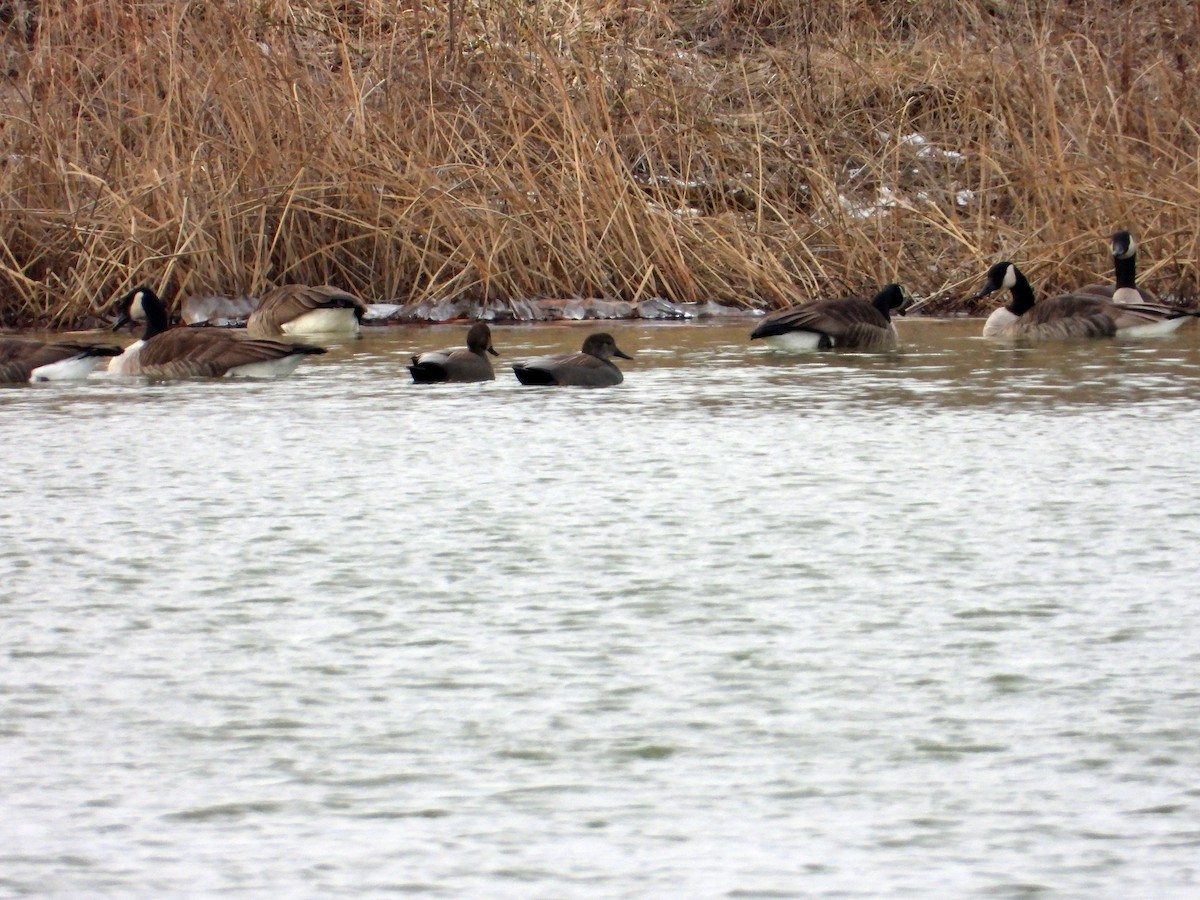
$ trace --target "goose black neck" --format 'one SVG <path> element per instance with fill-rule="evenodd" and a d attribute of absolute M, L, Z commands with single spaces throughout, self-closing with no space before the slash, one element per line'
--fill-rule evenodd
<path fill-rule="evenodd" d="M 890 320 L 892 309 L 899 306 L 900 302 L 892 302 L 897 299 L 894 297 L 895 288 L 889 287 L 882 290 L 874 296 L 871 303 L 883 316 L 886 319 Z"/>
<path fill-rule="evenodd" d="M 1114 268 L 1117 288 L 1136 288 L 1136 256 L 1131 254 L 1124 258 L 1114 255 Z"/>
<path fill-rule="evenodd" d="M 1016 276 L 1014 285 L 1010 288 L 1011 300 L 1006 308 L 1015 315 L 1020 316 L 1032 309 L 1035 303 L 1035 298 L 1033 290 L 1026 277 L 1014 267 Z"/>
<path fill-rule="evenodd" d="M 169 322 L 165 306 L 156 295 L 149 293 L 142 298 L 142 308 L 145 318 L 146 325 L 142 340 L 148 340 L 158 334 L 168 330 Z"/>

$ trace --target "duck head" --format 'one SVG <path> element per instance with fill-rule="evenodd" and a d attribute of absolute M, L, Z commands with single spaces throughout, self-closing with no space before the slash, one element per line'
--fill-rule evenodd
<path fill-rule="evenodd" d="M 489 353 L 495 356 L 499 355 L 492 345 L 491 331 L 487 324 L 481 322 L 475 324 L 469 329 L 466 340 L 467 349 L 476 354 Z"/>
<path fill-rule="evenodd" d="M 607 333 L 595 333 L 586 338 L 582 346 L 582 352 L 596 357 L 603 360 L 607 360 L 614 356 L 628 360 L 633 358 L 618 348 L 613 337 Z"/>

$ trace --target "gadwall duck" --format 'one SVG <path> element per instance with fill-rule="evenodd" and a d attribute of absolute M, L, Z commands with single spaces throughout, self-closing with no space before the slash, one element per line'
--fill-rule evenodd
<path fill-rule="evenodd" d="M 633 358 L 618 348 L 613 337 L 607 333 L 594 333 L 585 339 L 579 352 L 545 356 L 512 366 L 517 379 L 524 385 L 552 385 L 594 387 L 612 386 L 623 383 L 623 374 L 610 360 L 613 356 L 628 360 Z"/>
<path fill-rule="evenodd" d="M 412 357 L 413 363 L 409 368 L 414 383 L 477 382 L 494 380 L 495 374 L 487 354 L 499 355 L 492 345 L 490 327 L 484 323 L 476 323 L 469 329 L 466 339 L 466 348 L 454 348 L 426 351 Z"/>

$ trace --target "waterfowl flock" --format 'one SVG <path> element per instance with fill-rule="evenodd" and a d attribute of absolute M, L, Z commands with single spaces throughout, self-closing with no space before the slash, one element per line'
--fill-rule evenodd
<path fill-rule="evenodd" d="M 325 353 L 324 347 L 295 340 L 305 336 L 357 336 L 367 305 L 355 296 L 330 285 L 285 285 L 266 292 L 243 330 L 188 326 L 170 327 L 167 306 L 150 287 L 137 287 L 116 301 L 114 331 L 129 323 L 144 325 L 143 335 L 128 346 L 0 338 L 0 382 L 34 382 L 85 378 L 106 361 L 109 374 L 174 378 L 235 376 L 276 377 L 290 374 L 305 358 Z M 1034 342 L 1167 335 L 1200 312 L 1170 305 L 1136 283 L 1136 240 L 1124 229 L 1111 236 L 1114 283 L 1094 284 L 1038 301 L 1029 280 L 1011 260 L 992 265 L 975 299 L 1008 290 L 1009 302 L 993 311 L 983 325 L 983 337 Z M 833 350 L 887 351 L 899 346 L 892 314 L 903 315 L 914 305 L 913 295 L 900 284 L 887 284 L 870 300 L 855 298 L 813 300 L 766 315 L 748 338 L 790 352 Z M 607 332 L 588 334 L 578 352 L 549 355 L 510 365 L 521 385 L 596 387 L 618 386 L 625 379 L 612 358 L 631 359 Z M 408 368 L 414 383 L 470 383 L 496 380 L 490 356 L 498 356 L 489 326 L 481 321 L 468 330 L 465 347 L 425 351 L 414 355 Z"/>
<path fill-rule="evenodd" d="M 118 318 L 113 330 L 129 323 L 145 323 L 144 335 L 109 362 L 109 372 L 118 375 L 146 375 L 165 378 L 239 376 L 254 377 L 274 377 L 291 374 L 305 356 L 325 353 L 324 347 L 257 338 L 233 330 L 198 327 L 170 328 L 166 305 L 151 289 L 140 287 L 128 293 L 117 304 Z"/>
<path fill-rule="evenodd" d="M 1055 296 L 1036 303 L 1034 292 L 1027 278 L 1012 262 L 996 263 L 989 269 L 985 285 L 976 296 L 981 297 L 1006 288 L 1011 292 L 1011 302 L 993 312 L 984 324 L 984 337 L 1025 338 L 1039 341 L 1110 337 L 1120 334 L 1126 336 L 1153 336 L 1171 333 L 1196 312 L 1143 301 L 1127 303 L 1106 299 L 1103 294 L 1085 289 Z"/>
<path fill-rule="evenodd" d="M 1005 288 L 1010 291 L 1011 303 L 995 310 L 984 323 L 984 337 L 1021 338 L 1037 341 L 1102 338 L 1119 335 L 1129 337 L 1159 336 L 1172 333 L 1188 319 L 1200 313 L 1165 304 L 1151 292 L 1136 285 L 1136 242 L 1130 232 L 1122 230 L 1112 235 L 1111 244 L 1115 279 L 1112 285 L 1094 284 L 1038 302 L 1029 281 L 1012 262 L 995 263 L 988 271 L 985 285 L 975 297 L 980 298 Z"/>

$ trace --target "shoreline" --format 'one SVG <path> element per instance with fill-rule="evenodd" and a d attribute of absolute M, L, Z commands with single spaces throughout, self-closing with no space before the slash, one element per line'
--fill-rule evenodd
<path fill-rule="evenodd" d="M 432 326 L 465 325 L 475 322 L 485 322 L 493 326 L 540 326 L 592 324 L 608 322 L 658 324 L 717 324 L 760 319 L 773 310 L 732 306 L 711 301 L 702 303 L 674 303 L 658 297 L 638 304 L 623 301 L 567 299 L 514 301 L 503 307 L 485 307 L 469 301 L 408 304 L 371 303 L 362 321 L 363 329 Z M 250 311 L 257 305 L 243 297 L 235 298 L 208 296 L 185 299 L 180 313 L 172 319 L 176 324 L 194 327 L 244 328 Z M 953 304 L 933 300 L 919 310 L 899 318 L 913 320 L 956 320 L 985 317 L 993 307 L 969 303 Z M 57 329 L 34 326 L 0 329 L 3 334 L 70 334 L 91 333 L 111 329 L 111 322 L 99 316 L 90 316 L 71 327 Z"/>
<path fill-rule="evenodd" d="M 1112 259 L 1100 248 L 1115 229 L 1132 229 L 1142 244 L 1144 286 L 1194 299 L 1200 288 L 1200 195 L 1190 123 L 1200 121 L 1197 57 L 1187 28 L 1193 8 L 1176 0 L 1133 3 L 1116 18 L 1089 4 L 912 4 L 741 4 L 720 0 L 664 0 L 633 11 L 612 3 L 342 4 L 301 0 L 286 4 L 146 5 L 103 16 L 96 5 L 25 0 L 9 29 L 0 110 L 6 114 L 0 185 L 6 205 L 0 322 L 18 328 L 88 327 L 105 313 L 105 300 L 140 284 L 154 284 L 181 314 L 195 293 L 259 295 L 276 284 L 333 284 L 366 300 L 402 304 L 401 321 L 540 321 L 677 317 L 655 297 L 774 309 L 805 297 L 860 295 L 893 280 L 928 298 L 923 314 L 972 314 L 968 297 L 996 259 L 1015 258 L 1046 297 L 1110 278 Z"/>
<path fill-rule="evenodd" d="M 669 327 L 713 327 L 742 324 L 749 328 L 763 316 L 761 312 L 747 311 L 729 315 L 649 318 L 633 316 L 619 318 L 547 319 L 484 319 L 460 318 L 441 320 L 399 318 L 364 320 L 359 334 L 384 333 L 391 329 L 464 328 L 482 320 L 494 328 L 513 328 L 596 327 L 608 324 L 624 326 L 637 325 L 654 328 Z M 37 328 L 0 328 L 0 337 L 29 338 L 66 338 L 109 334 L 126 338 L 136 335 L 128 330 L 113 331 L 111 324 L 97 320 L 95 324 L 61 329 Z M 966 313 L 950 314 L 929 314 L 919 313 L 895 318 L 898 323 L 920 322 L 929 324 L 984 320 L 987 314 Z M 187 326 L 177 322 L 171 327 L 205 327 L 239 329 L 246 327 L 243 322 L 203 323 Z"/>

